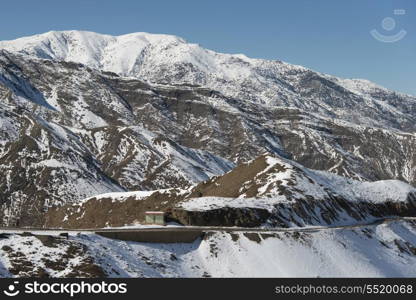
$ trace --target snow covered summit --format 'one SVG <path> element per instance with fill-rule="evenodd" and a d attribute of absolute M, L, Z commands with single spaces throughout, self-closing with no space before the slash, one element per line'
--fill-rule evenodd
<path fill-rule="evenodd" d="M 125 75 L 133 75 L 136 64 L 139 62 L 143 51 L 151 45 L 155 45 L 166 46 L 172 44 L 185 43 L 185 41 L 177 37 L 168 35 L 143 33 L 136 33 L 117 36 L 113 36 L 84 31 L 51 31 L 46 33 L 33 36 L 25 37 L 12 41 L 0 41 L 0 48 L 10 51 L 29 55 L 41 58 L 62 61 L 70 61 L 84 64 L 91 67 L 119 73 Z"/>
<path fill-rule="evenodd" d="M 335 116 L 341 119 L 361 124 L 393 127 L 408 130 L 409 120 L 414 120 L 416 109 L 416 97 L 397 93 L 388 90 L 366 80 L 351 79 L 343 79 L 313 71 L 303 67 L 276 60 L 253 59 L 241 54 L 224 54 L 205 49 L 197 44 L 187 43 L 184 39 L 170 35 L 142 33 L 135 33 L 118 36 L 114 36 L 82 31 L 54 31 L 11 41 L 0 41 L 0 49 L 44 59 L 59 61 L 69 61 L 83 64 L 90 67 L 159 84 L 203 86 L 218 91 L 232 98 L 256 103 L 260 105 L 294 107 L 307 110 L 332 119 Z M 399 119 L 407 124 L 396 124 Z"/>

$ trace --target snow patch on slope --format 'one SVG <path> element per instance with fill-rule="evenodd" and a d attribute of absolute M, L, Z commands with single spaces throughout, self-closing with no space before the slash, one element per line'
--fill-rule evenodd
<path fill-rule="evenodd" d="M 387 201 L 392 202 L 403 202 L 407 200 L 409 195 L 413 193 L 416 195 L 416 188 L 402 181 L 396 180 L 384 180 L 372 182 L 359 181 L 339 176 L 328 172 L 318 171 L 314 171 L 321 179 L 322 177 L 324 183 L 329 186 L 339 194 L 354 200 L 357 201 L 366 201 L 374 203 L 379 203 Z"/>

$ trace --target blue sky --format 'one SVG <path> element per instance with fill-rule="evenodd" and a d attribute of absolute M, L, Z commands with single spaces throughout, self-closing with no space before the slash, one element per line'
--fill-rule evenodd
<path fill-rule="evenodd" d="M 348 78 L 365 78 L 392 89 L 416 95 L 416 0 L 294 0 L 216 1 L 184 1 L 82 0 L 61 1 L 57 0 L 15 0 L 2 1 L 0 15 L 0 41 L 55 30 L 66 30 L 70 29 L 87 30 L 116 35 L 140 31 L 178 35 L 189 41 L 217 51 L 229 53 L 243 53 L 251 57 L 278 59 L 308 67 L 318 71 Z M 407 33 L 403 39 L 394 43 L 383 43 L 372 37 L 369 32 L 374 29 L 386 36 L 393 36 L 404 29 Z M 394 15 L 394 9 L 405 9 L 405 15 Z M 392 19 L 396 22 L 393 29 Z"/>

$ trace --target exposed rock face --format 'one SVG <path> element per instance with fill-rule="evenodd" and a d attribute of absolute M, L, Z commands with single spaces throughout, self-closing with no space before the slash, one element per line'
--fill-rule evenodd
<path fill-rule="evenodd" d="M 416 217 L 416 189 L 400 181 L 359 182 L 324 172 L 313 171 L 288 160 L 267 155 L 263 155 L 257 159 L 241 165 L 221 176 L 217 176 L 185 190 L 174 189 L 151 192 L 147 195 L 131 193 L 108 194 L 87 199 L 83 203 L 49 209 L 45 219 L 47 227 L 90 228 L 131 225 L 144 222 L 145 210 L 165 210 L 168 220 L 187 225 L 206 226 L 224 226 L 257 227 L 261 226 L 284 227 L 315 225 L 340 225 L 369 222 L 384 217 Z"/>
<path fill-rule="evenodd" d="M 205 211 L 190 211 L 182 209 L 173 209 L 169 215 L 170 219 L 184 225 L 197 226 L 216 226 L 235 227 L 233 226 L 242 227 L 260 227 L 273 217 L 272 215 L 268 210 L 259 208 L 234 208 L 225 207 L 221 208 L 212 209 Z"/>

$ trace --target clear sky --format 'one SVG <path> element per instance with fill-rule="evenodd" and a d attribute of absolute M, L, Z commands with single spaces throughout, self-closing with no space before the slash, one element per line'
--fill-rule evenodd
<path fill-rule="evenodd" d="M 251 57 L 278 59 L 308 67 L 318 71 L 348 78 L 366 78 L 391 89 L 416 95 L 416 0 L 258 0 L 246 1 L 222 0 L 196 1 L 174 0 L 168 1 L 156 0 L 148 1 L 126 0 L 73 0 L 69 1 L 49 0 L 15 0 L 1 1 L 0 12 L 0 41 L 55 30 L 86 30 L 115 35 L 140 31 L 172 34 L 180 36 L 191 42 L 216 51 L 230 53 L 243 53 Z M 380 42 L 369 33 L 372 29 L 377 29 L 378 39 L 403 38 L 393 43 Z"/>

